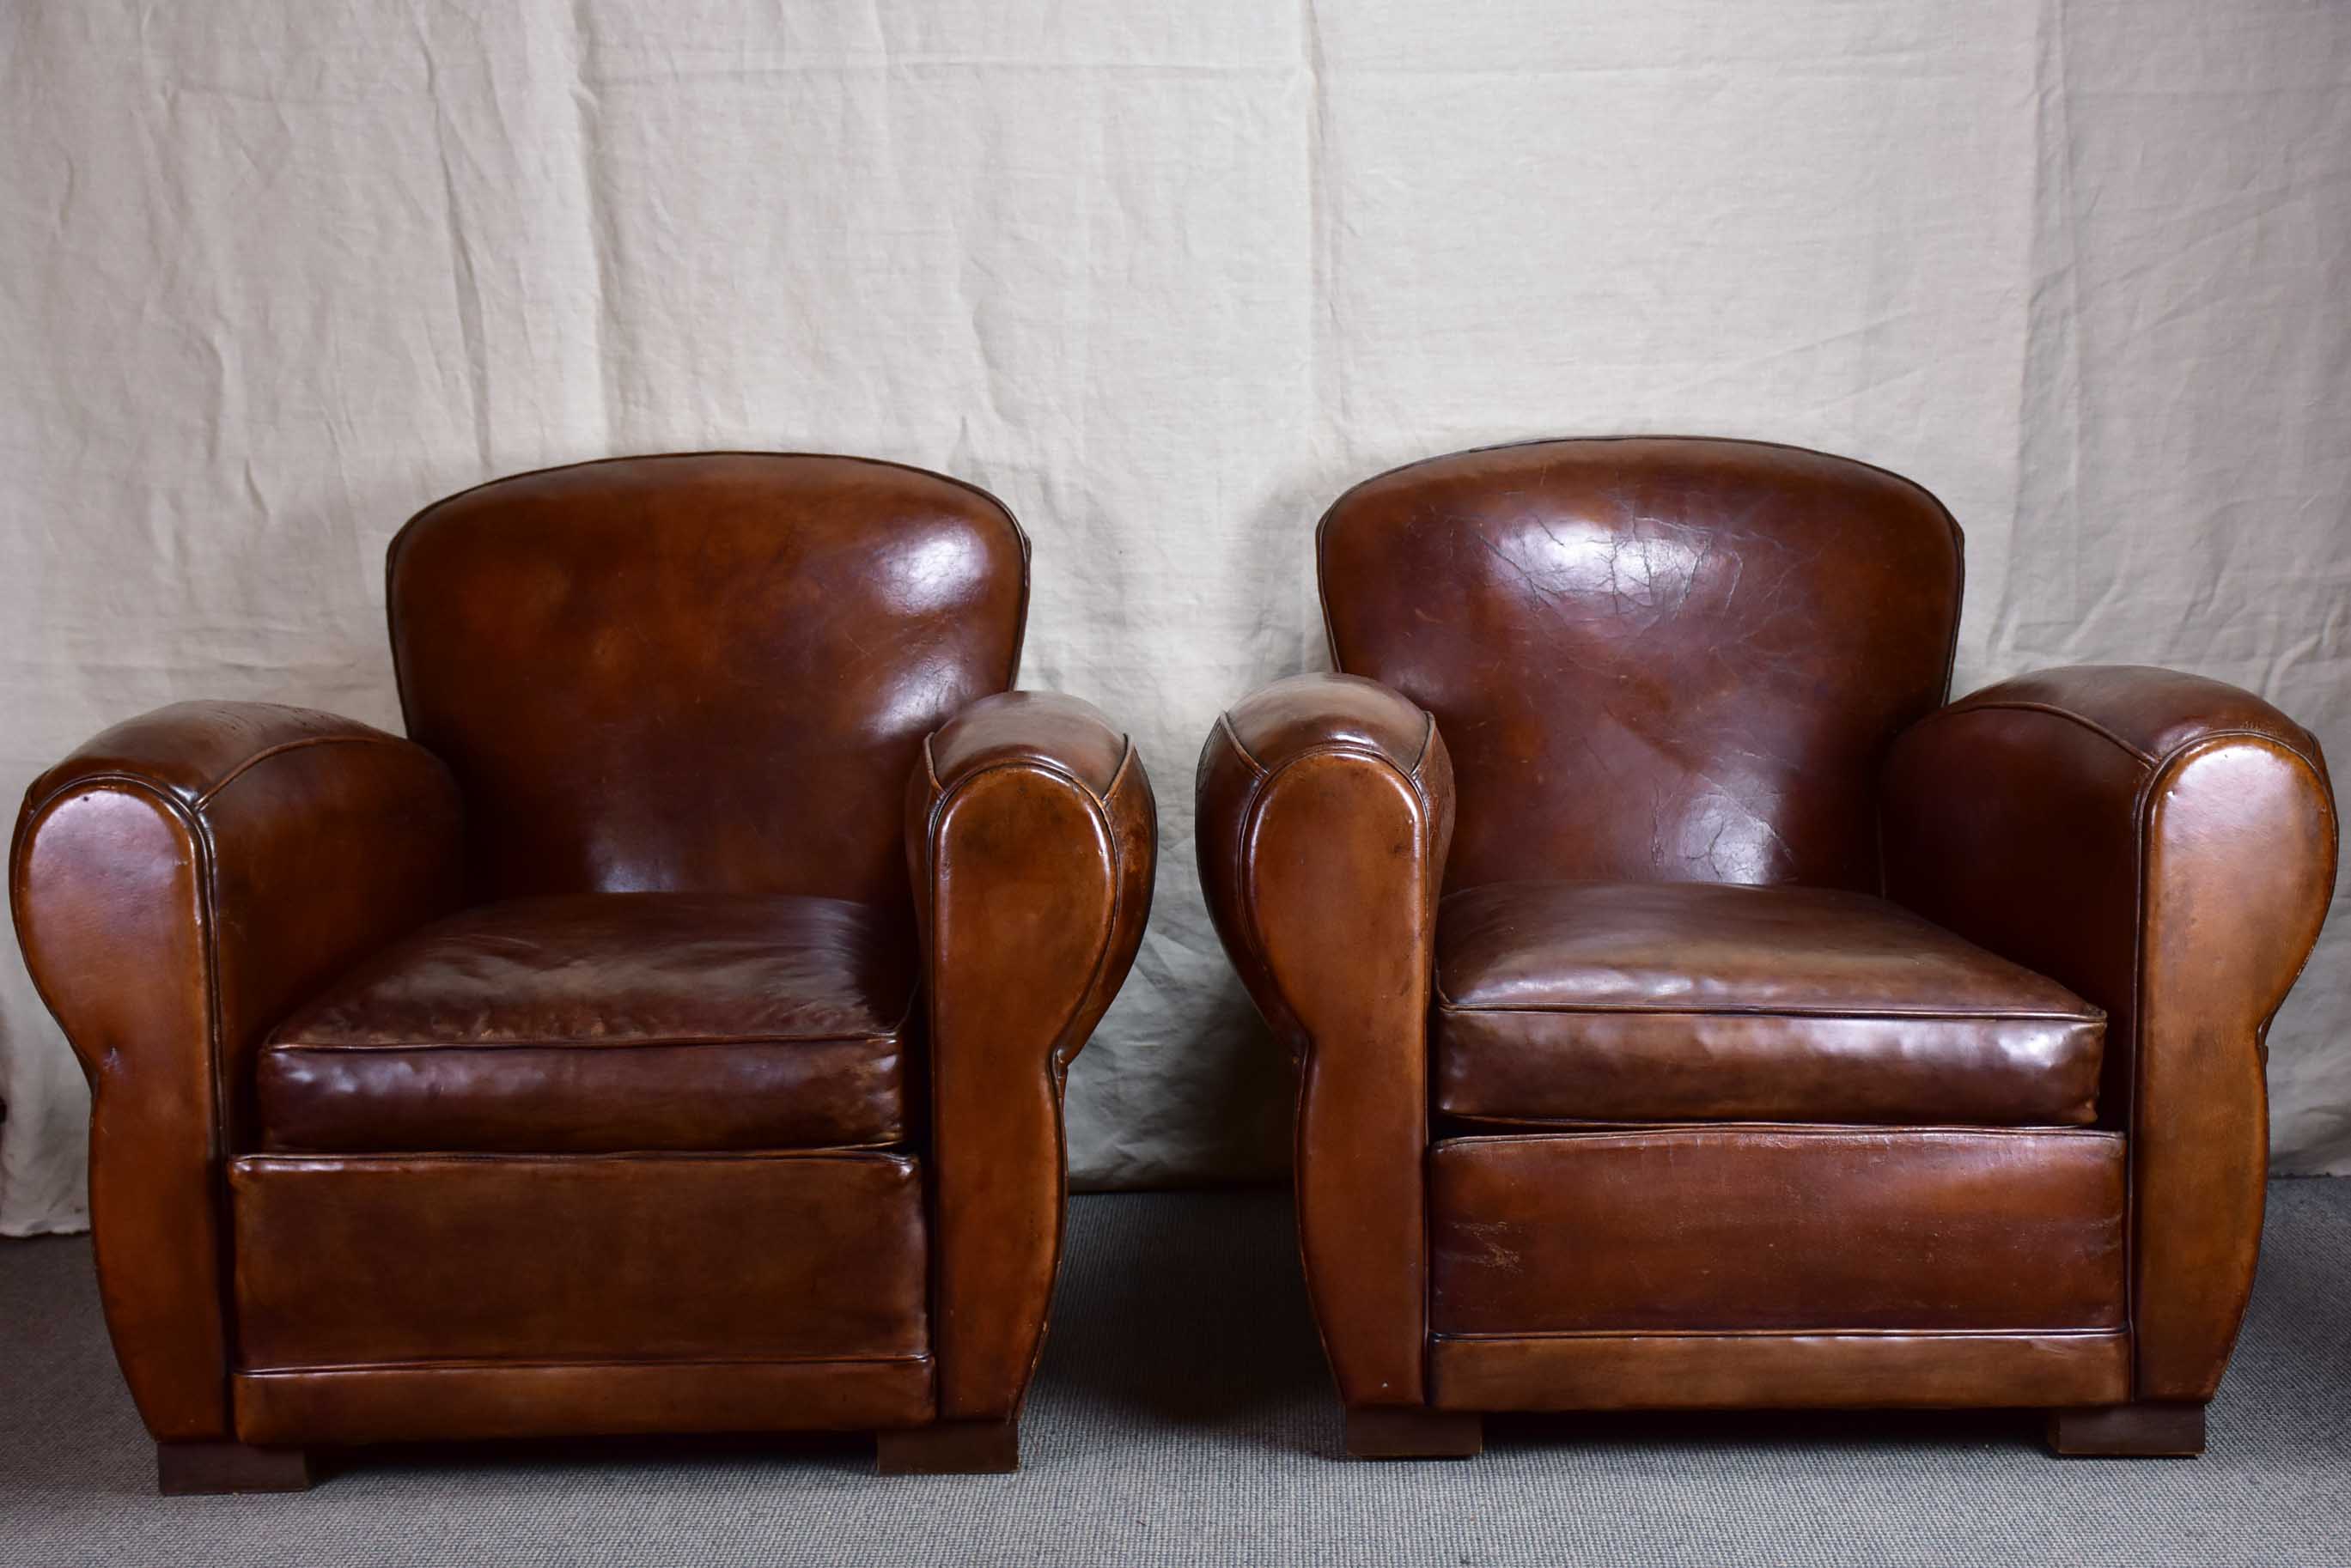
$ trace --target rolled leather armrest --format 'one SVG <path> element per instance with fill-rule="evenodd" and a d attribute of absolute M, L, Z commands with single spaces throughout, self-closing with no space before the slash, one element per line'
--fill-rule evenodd
<path fill-rule="evenodd" d="M 938 1407 L 942 1419 L 1002 1421 L 1015 1415 L 1034 1368 L 1058 1261 L 1066 1185 L 1061 1101 L 1066 1071 L 1123 981 L 1139 946 L 1153 891 L 1157 823 L 1149 782 L 1134 745 L 1091 705 L 1065 696 L 1016 691 L 980 700 L 928 738 L 908 791 L 907 849 L 921 932 L 928 1002 Z"/>
<path fill-rule="evenodd" d="M 2100 1121 L 2127 1131 L 2134 1193 L 2133 1314 L 2138 1399 L 2209 1399 L 2232 1348 L 2257 1258 L 2268 1145 L 2262 1036 L 2314 946 L 2331 895 L 2337 856 L 2336 812 L 2322 753 L 2310 733 L 2252 693 L 2206 679 L 2146 667 L 2074 667 L 2026 675 L 1990 687 L 1919 721 L 1892 749 L 1883 780 L 1881 826 L 1888 895 L 1987 948 L 2059 980 L 2110 1014 Z"/>
<path fill-rule="evenodd" d="M 1454 816 L 1450 762 L 1432 718 L 1390 688 L 1354 676 L 1307 675 L 1270 684 L 1222 716 L 1207 740 L 1198 769 L 1196 844 L 1202 884 L 1220 938 L 1260 1012 L 1300 1059 L 1295 1180 L 1305 1270 L 1341 1397 L 1352 1407 L 1425 1403 L 1426 1286 L 1423 1167 L 1427 1141 L 1427 1034 L 1437 907 Z"/>
<path fill-rule="evenodd" d="M 166 1441 L 229 1437 L 223 1228 L 216 1204 L 219 1160 L 250 1143 L 244 1123 L 251 1053 L 287 1008 L 366 953 L 455 906 L 461 895 L 460 802 L 447 769 L 412 742 L 331 715 L 266 704 L 188 701 L 109 729 L 32 784 L 17 822 L 12 855 L 11 903 L 27 968 L 93 1085 L 89 1181 L 104 1304 L 126 1376 L 149 1429 Z"/>

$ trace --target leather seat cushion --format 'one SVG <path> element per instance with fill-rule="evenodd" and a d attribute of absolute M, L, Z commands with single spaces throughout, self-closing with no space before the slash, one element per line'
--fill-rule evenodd
<path fill-rule="evenodd" d="M 256 1066 L 256 1107 L 265 1149 L 306 1152 L 583 1152 L 768 1149 L 887 1146 L 906 1138 L 906 1049 L 915 984 L 912 941 L 885 913 L 854 902 L 799 897 L 632 893 L 516 899 L 478 908 L 430 926 L 364 963 L 290 1017 L 266 1041 Z"/>
<path fill-rule="evenodd" d="M 1520 882 L 1460 889 L 1439 908 L 1434 1050 L 1437 1110 L 1470 1121 L 1522 1124 L 1750 1120 L 1825 1123 L 2014 1126 L 2084 1125 L 2095 1119 L 2105 1014 L 2053 981 L 2008 961 L 1881 898 L 1832 889 L 1694 883 Z"/>

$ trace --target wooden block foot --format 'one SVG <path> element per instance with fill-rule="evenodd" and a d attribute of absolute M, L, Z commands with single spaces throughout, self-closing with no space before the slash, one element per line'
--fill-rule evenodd
<path fill-rule="evenodd" d="M 920 1428 L 876 1433 L 876 1470 L 882 1475 L 934 1475 L 1012 1473 L 1019 1469 L 1019 1434 L 1017 1418 L 1001 1422 L 948 1421 Z"/>
<path fill-rule="evenodd" d="M 313 1483 L 308 1451 L 302 1449 L 261 1449 L 233 1442 L 160 1442 L 156 1445 L 158 1491 L 167 1496 L 307 1490 Z"/>
<path fill-rule="evenodd" d="M 2205 1406 L 2197 1402 L 2145 1401 L 2122 1406 L 2052 1409 L 2048 1414 L 2047 1441 L 2057 1455 L 2079 1457 L 2195 1457 L 2205 1449 Z"/>
<path fill-rule="evenodd" d="M 1345 1447 L 1348 1456 L 1362 1459 L 1453 1459 L 1472 1457 L 1483 1452 L 1482 1416 L 1474 1412 L 1440 1411 L 1416 1407 L 1350 1407 L 1345 1414 Z"/>

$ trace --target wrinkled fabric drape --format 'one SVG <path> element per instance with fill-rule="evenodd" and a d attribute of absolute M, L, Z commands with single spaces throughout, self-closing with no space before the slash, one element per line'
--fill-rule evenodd
<path fill-rule="evenodd" d="M 1783 0 L 1771 4 L 1213 0 L 1174 6 L 941 3 L 150 4 L 22 0 L 0 12 L 0 784 L 11 792 L 93 730 L 189 695 L 287 701 L 398 725 L 381 608 L 382 545 L 417 505 L 493 474 L 605 453 L 736 446 L 863 452 L 946 470 L 1003 495 L 1035 536 L 1035 596 L 1024 682 L 1086 696 L 1134 729 L 1160 784 L 1165 868 L 1141 961 L 1070 1084 L 1071 1161 L 1091 1186 L 1247 1177 L 1281 1167 L 1290 1091 L 1206 923 L 1192 869 L 1189 767 L 1217 710 L 1264 679 L 1323 664 L 1309 532 L 1322 505 L 1354 478 L 1422 454 L 1525 436 L 1635 431 L 1755 435 L 1855 455 L 1919 479 L 1949 502 L 1970 535 L 1960 687 L 2057 661 L 2161 661 L 2253 687 L 2351 754 L 2351 10 L 2328 0 Z M 0 959 L 0 1231 L 83 1224 L 81 1080 L 14 956 Z M 2351 1169 L 2351 923 L 2338 916 L 2271 1038 L 2276 1160 L 2285 1170 Z"/>

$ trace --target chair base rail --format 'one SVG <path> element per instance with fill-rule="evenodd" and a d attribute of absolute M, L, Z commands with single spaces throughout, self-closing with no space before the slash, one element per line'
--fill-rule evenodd
<path fill-rule="evenodd" d="M 2048 1413 L 2047 1443 L 2055 1454 L 2067 1457 L 2197 1457 L 2204 1452 L 2206 1441 L 2205 1405 L 2191 1401 L 2142 1401 L 2116 1406 L 2052 1409 Z"/>
<path fill-rule="evenodd" d="M 1458 1459 L 1478 1456 L 1483 1449 L 1483 1416 L 1479 1413 L 1394 1407 L 1364 1407 L 1346 1409 L 1344 1444 L 1347 1456 L 1359 1459 Z"/>
<path fill-rule="evenodd" d="M 1012 1473 L 1020 1468 L 1018 1417 L 1002 1421 L 946 1421 L 925 1427 L 876 1432 L 876 1472 L 894 1476 Z"/>
<path fill-rule="evenodd" d="M 314 1480 L 309 1451 L 300 1448 L 260 1448 L 230 1441 L 157 1442 L 156 1448 L 158 1493 L 169 1496 L 308 1490 Z"/>

